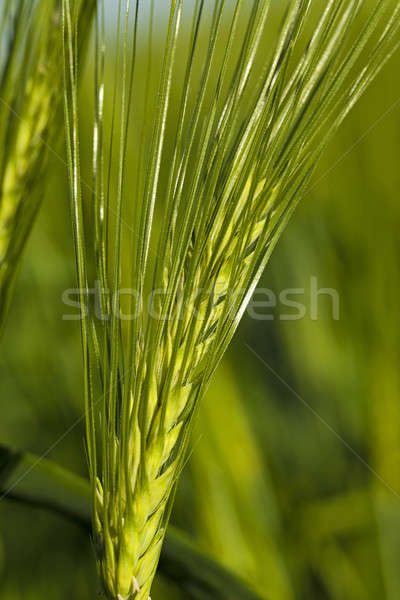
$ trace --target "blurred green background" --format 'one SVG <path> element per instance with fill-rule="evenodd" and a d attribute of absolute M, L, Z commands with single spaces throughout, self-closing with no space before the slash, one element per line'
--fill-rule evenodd
<path fill-rule="evenodd" d="M 305 316 L 299 320 L 281 320 L 279 307 L 272 311 L 273 319 L 254 320 L 247 314 L 199 412 L 190 455 L 178 492 L 172 521 L 188 532 L 204 549 L 252 583 L 262 596 L 276 600 L 399 600 L 400 594 L 400 426 L 399 377 L 400 340 L 398 332 L 400 231 L 400 87 L 398 81 L 400 58 L 398 54 L 382 73 L 331 144 L 260 284 L 278 293 L 285 288 L 304 288 Z M 0 349 L 0 442 L 41 454 L 57 440 L 82 412 L 81 360 L 78 322 L 63 320 L 62 291 L 75 285 L 74 264 L 65 165 L 50 154 L 44 204 L 27 248 Z M 0 597 L 5 600 L 93 598 L 97 583 L 90 542 L 79 527 L 46 512 L 1 500 L 0 505 Z M 49 457 L 78 473 L 86 474 L 83 444 L 83 425 L 81 421 L 51 450 Z M 311 318 L 310 280 L 317 277 L 318 287 L 336 289 L 340 299 L 340 319 L 333 319 L 330 298 L 318 297 L 318 319 Z M 179 591 L 158 578 L 152 598 L 181 598 Z"/>

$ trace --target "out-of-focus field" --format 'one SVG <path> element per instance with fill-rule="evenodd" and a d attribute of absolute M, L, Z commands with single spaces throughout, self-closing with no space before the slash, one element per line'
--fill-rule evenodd
<path fill-rule="evenodd" d="M 400 87 L 398 81 L 400 57 L 396 55 L 334 139 L 259 285 L 279 292 L 286 288 L 306 289 L 296 300 L 305 302 L 305 316 L 297 321 L 279 318 L 297 311 L 277 305 L 271 319 L 255 320 L 247 314 L 200 410 L 189 461 L 182 476 L 172 520 L 195 538 L 201 546 L 251 582 L 262 595 L 273 600 L 392 600 L 400 598 L 400 373 L 399 299 L 400 293 L 400 200 Z M 74 266 L 65 167 L 51 154 L 51 173 L 43 207 L 26 252 L 0 351 L 1 442 L 42 454 L 74 423 L 82 411 L 79 322 L 63 320 L 62 291 L 75 285 Z M 85 600 L 94 596 L 95 570 L 90 542 L 79 528 L 59 517 L 2 500 L 0 504 L 0 597 L 5 600 L 68 599 Z M 79 422 L 51 451 L 49 457 L 84 475 L 83 422 Z M 319 295 L 317 319 L 311 317 L 310 278 L 317 278 L 318 287 L 337 289 L 340 303 L 339 319 L 333 319 L 331 298 Z M 178 591 L 157 580 L 153 599 L 180 598 Z"/>

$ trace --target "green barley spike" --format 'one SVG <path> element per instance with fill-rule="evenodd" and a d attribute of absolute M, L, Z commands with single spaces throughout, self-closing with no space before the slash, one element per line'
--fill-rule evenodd
<path fill-rule="evenodd" d="M 195 409 L 238 324 L 247 302 L 327 143 L 399 43 L 400 3 L 388 0 L 364 8 L 364 0 L 330 0 L 323 4 L 302 0 L 286 0 L 279 32 L 271 32 L 270 1 L 240 1 L 170 0 L 161 56 L 156 56 L 155 21 L 159 29 L 165 1 L 118 0 L 113 15 L 101 0 L 97 1 L 94 72 L 92 190 L 88 194 L 80 173 L 80 145 L 86 144 L 79 127 L 78 79 L 79 63 L 76 1 L 63 0 L 65 103 L 66 129 L 78 277 L 82 303 L 86 301 L 85 290 L 93 287 L 92 276 L 110 293 L 100 300 L 109 318 L 98 319 L 93 308 L 81 315 L 84 361 L 87 450 L 93 497 L 93 526 L 99 573 L 108 600 L 148 600 L 168 520 L 175 486 L 185 463 Z M 314 23 L 310 39 L 306 35 L 308 19 Z"/>
<path fill-rule="evenodd" d="M 4 322 L 20 260 L 41 201 L 46 174 L 45 165 L 49 150 L 57 140 L 59 129 L 56 117 L 62 102 L 62 43 L 60 33 L 61 13 L 59 0 L 43 0 L 33 3 L 29 0 L 15 0 L 1 4 L 0 10 L 1 36 L 3 46 L 0 61 L 0 282 L 0 325 Z M 81 11 L 80 20 L 83 32 L 87 30 L 94 3 L 90 0 Z"/>

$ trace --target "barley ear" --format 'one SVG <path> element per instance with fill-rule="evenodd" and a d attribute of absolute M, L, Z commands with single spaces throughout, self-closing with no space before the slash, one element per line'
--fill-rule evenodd
<path fill-rule="evenodd" d="M 65 117 L 78 281 L 80 290 L 82 329 L 87 452 L 92 489 L 94 537 L 99 571 L 105 595 L 111 600 L 148 600 L 170 513 L 175 487 L 185 464 L 195 410 L 238 324 L 255 286 L 307 185 L 326 144 L 399 43 L 400 2 L 379 1 L 364 20 L 361 0 L 329 0 L 323 4 L 302 0 L 289 0 L 273 45 L 269 18 L 270 2 L 219 1 L 212 3 L 171 0 L 161 56 L 154 57 L 153 19 L 160 4 L 152 0 L 147 14 L 140 11 L 140 1 L 120 0 L 114 21 L 110 18 L 106 37 L 104 3 L 98 0 L 95 41 L 92 170 L 91 190 L 82 184 L 80 146 L 86 144 L 79 127 L 78 79 L 79 63 L 76 2 L 63 0 L 65 99 Z M 87 298 L 93 277 L 102 291 L 98 299 L 101 315 Z M 147 31 L 145 52 L 138 52 L 138 29 Z M 188 6 L 192 16 L 188 28 L 184 10 Z"/>
<path fill-rule="evenodd" d="M 51 150 L 58 160 L 63 160 L 53 148 L 59 133 L 57 116 L 62 103 L 62 46 L 60 34 L 61 12 L 58 0 L 41 0 L 33 4 L 30 0 L 3 3 L 0 12 L 2 44 L 2 55 L 0 63 L 0 279 L 0 325 L 4 322 L 12 293 L 13 285 L 24 248 L 41 202 L 46 176 L 46 158 Z M 85 39 L 94 2 L 90 0 L 81 11 L 82 39 Z"/>

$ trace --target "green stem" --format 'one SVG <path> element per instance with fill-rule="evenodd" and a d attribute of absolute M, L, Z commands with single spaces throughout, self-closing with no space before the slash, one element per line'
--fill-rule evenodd
<path fill-rule="evenodd" d="M 14 450 L 0 444 L 0 501 L 5 498 L 38 507 L 45 508 L 71 519 L 89 531 L 91 526 L 91 497 L 89 481 L 46 459 L 41 459 L 31 454 Z M 215 561 L 203 553 L 182 533 L 170 526 L 164 544 L 159 565 L 160 573 L 177 584 L 185 593 L 185 597 L 194 600 L 261 600 L 260 596 L 251 591 L 246 584 Z"/>

